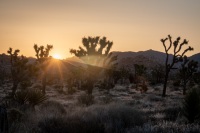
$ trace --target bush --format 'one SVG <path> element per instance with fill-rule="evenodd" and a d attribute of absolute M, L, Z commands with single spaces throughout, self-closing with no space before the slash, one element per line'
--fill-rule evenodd
<path fill-rule="evenodd" d="M 176 118 L 177 120 L 179 113 L 180 115 L 181 109 L 180 107 L 172 107 L 174 108 L 171 107 L 169 108 L 167 108 L 162 112 L 165 113 L 165 116 L 164 120 L 171 121 L 176 121 Z"/>
<path fill-rule="evenodd" d="M 196 121 L 199 121 L 200 117 L 200 92 L 199 88 L 193 88 L 185 97 L 183 105 L 183 115 L 188 119 L 189 123 L 192 123 Z"/>
<path fill-rule="evenodd" d="M 14 122 L 19 122 L 24 113 L 20 111 L 20 110 L 16 108 L 13 108 L 9 110 L 8 113 L 8 120 L 10 125 Z"/>
<path fill-rule="evenodd" d="M 105 97 L 102 97 L 101 101 L 105 104 L 108 104 L 112 102 L 113 100 L 111 96 L 107 95 L 103 96 Z"/>
<path fill-rule="evenodd" d="M 69 89 L 68 87 L 67 93 L 70 94 L 74 94 L 76 91 L 76 87 L 70 87 Z"/>
<path fill-rule="evenodd" d="M 145 122 L 145 116 L 143 112 L 136 110 L 129 106 L 121 105 L 111 104 L 107 109 L 108 114 L 107 119 L 107 124 L 105 126 L 108 132 L 123 132 L 126 130 L 124 129 L 130 128 L 136 126 L 142 126 Z"/>
<path fill-rule="evenodd" d="M 17 91 L 14 97 L 14 98 L 18 103 L 22 105 L 24 104 L 28 104 L 32 106 L 33 108 L 36 104 L 37 105 L 41 103 L 47 99 L 47 98 L 40 90 L 36 89 L 31 89 L 27 90 Z"/>
<path fill-rule="evenodd" d="M 86 94 L 83 94 L 78 97 L 78 102 L 79 104 L 88 106 L 94 103 L 94 96 Z"/>
<path fill-rule="evenodd" d="M 181 83 L 181 81 L 179 80 L 175 80 L 173 83 L 174 88 L 175 87 L 179 87 Z"/>
<path fill-rule="evenodd" d="M 48 101 L 46 102 L 39 107 L 40 111 L 44 113 L 49 113 L 57 115 L 57 114 L 61 115 L 66 113 L 65 107 L 60 103 L 55 101 Z"/>
<path fill-rule="evenodd" d="M 77 109 L 75 110 L 71 113 L 64 116 L 50 116 L 46 118 L 41 120 L 38 124 L 41 133 L 72 133 L 107 133 L 113 132 L 114 133 L 120 133 L 126 131 L 127 128 L 130 128 L 136 126 L 141 126 L 145 123 L 144 115 L 143 113 L 136 110 L 129 106 L 124 105 L 110 104 L 111 105 L 101 106 L 97 105 L 84 108 Z"/>

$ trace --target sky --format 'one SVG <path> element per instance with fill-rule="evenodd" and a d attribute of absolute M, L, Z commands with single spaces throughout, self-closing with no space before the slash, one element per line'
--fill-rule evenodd
<path fill-rule="evenodd" d="M 16 49 L 20 49 L 20 53 L 26 56 L 30 56 L 34 57 L 35 53 L 33 47 L 34 44 L 43 45 L 51 44 L 54 48 L 50 53 L 50 55 L 58 54 L 63 58 L 71 57 L 72 55 L 68 52 L 71 48 L 76 49 L 80 46 L 82 46 L 82 38 L 90 36 L 94 37 L 99 36 L 101 37 L 106 36 L 108 40 L 113 41 L 114 44 L 111 51 L 143 51 L 151 49 L 164 52 L 164 48 L 159 39 L 164 38 L 169 34 L 175 39 L 179 36 L 183 39 L 189 40 L 189 45 L 194 47 L 194 51 L 188 52 L 188 56 L 200 52 L 200 0 L 0 0 L 0 53 L 6 53 L 9 47 Z"/>

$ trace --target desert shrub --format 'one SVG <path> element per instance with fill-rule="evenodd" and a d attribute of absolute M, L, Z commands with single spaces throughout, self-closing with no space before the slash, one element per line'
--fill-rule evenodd
<path fill-rule="evenodd" d="M 146 84 L 142 84 L 141 87 L 140 91 L 141 93 L 145 93 L 148 89 L 147 85 Z"/>
<path fill-rule="evenodd" d="M 47 99 L 47 97 L 42 93 L 43 92 L 37 89 L 31 89 L 27 90 L 17 91 L 15 95 L 14 94 L 14 98 L 19 104 L 23 105 L 24 104 L 28 104 L 33 107 L 36 105 L 37 105 L 41 103 Z"/>
<path fill-rule="evenodd" d="M 104 104 L 107 104 L 112 102 L 113 100 L 111 96 L 107 95 L 103 96 L 105 97 L 101 97 L 103 98 L 101 99 Z"/>
<path fill-rule="evenodd" d="M 31 86 L 32 84 L 30 80 L 24 80 L 26 81 L 22 81 L 20 84 L 20 89 L 24 90 Z"/>
<path fill-rule="evenodd" d="M 136 126 L 142 126 L 145 122 L 145 120 L 144 113 L 140 111 L 136 110 L 129 106 L 124 105 L 120 105 L 112 104 L 107 109 L 108 114 L 107 119 L 108 119 L 106 123 L 105 129 L 109 132 L 124 132 L 126 128 L 130 128 Z"/>
<path fill-rule="evenodd" d="M 69 89 L 68 87 L 67 93 L 70 94 L 74 94 L 76 91 L 76 87 L 70 87 Z"/>
<path fill-rule="evenodd" d="M 63 116 L 50 116 L 40 120 L 38 124 L 41 133 L 72 133 L 77 133 L 81 132 L 82 133 L 108 133 L 112 132 L 115 133 L 119 133 L 123 132 L 128 128 L 130 128 L 136 126 L 141 126 L 145 123 L 144 115 L 143 113 L 136 110 L 129 106 L 120 104 L 120 105 L 115 104 L 112 104 L 108 105 L 103 105 L 105 106 L 98 105 L 94 105 L 89 107 L 76 109 L 76 110 Z"/>
<path fill-rule="evenodd" d="M 200 92 L 199 88 L 193 88 L 185 97 L 183 104 L 183 115 L 187 118 L 189 123 L 194 123 L 192 122 L 198 121 L 199 123 L 200 117 Z"/>
<path fill-rule="evenodd" d="M 194 125 L 194 124 L 189 125 L 188 123 L 188 125 L 182 124 L 184 125 L 180 125 L 176 123 L 168 122 L 162 122 L 158 124 L 155 125 L 150 122 L 147 123 L 146 122 L 143 126 L 135 127 L 134 127 L 125 131 L 128 133 L 199 133 L 199 130 L 200 126 L 198 124 Z"/>
<path fill-rule="evenodd" d="M 25 104 L 27 102 L 27 98 L 28 92 L 24 90 L 20 91 L 17 91 L 14 96 L 14 99 L 20 104 Z"/>
<path fill-rule="evenodd" d="M 24 113 L 23 112 L 16 108 L 11 108 L 13 109 L 8 110 L 8 117 L 9 125 L 10 125 L 14 122 L 19 122 Z"/>
<path fill-rule="evenodd" d="M 48 117 L 50 118 L 45 118 L 38 123 L 38 126 L 40 130 L 40 133 L 67 133 L 67 129 L 65 125 L 66 125 L 66 120 L 62 117 Z"/>
<path fill-rule="evenodd" d="M 164 120 L 171 121 L 176 121 L 176 120 L 179 115 L 181 111 L 181 107 L 176 106 L 178 107 L 174 107 L 166 108 L 166 109 L 162 111 L 165 115 L 165 116 Z"/>
<path fill-rule="evenodd" d="M 79 104 L 88 106 L 94 103 L 94 96 L 86 94 L 83 94 L 78 97 L 78 102 Z"/>
<path fill-rule="evenodd" d="M 159 96 L 151 94 L 148 94 L 147 99 L 148 101 L 152 102 L 156 102 L 163 101 L 163 98 Z"/>
<path fill-rule="evenodd" d="M 57 92 L 61 93 L 60 94 L 64 93 L 63 87 L 64 86 L 60 84 L 56 84 L 52 86 L 54 87 L 52 88 L 55 88 Z"/>
<path fill-rule="evenodd" d="M 177 80 L 173 81 L 173 86 L 175 87 L 179 87 L 181 83 L 181 81 L 180 80 Z"/>
<path fill-rule="evenodd" d="M 41 112 L 45 113 L 58 114 L 65 114 L 66 112 L 65 108 L 61 103 L 54 101 L 47 101 L 41 105 L 40 106 L 39 108 Z"/>
<path fill-rule="evenodd" d="M 95 122 L 96 119 L 94 118 L 85 120 L 79 116 L 72 116 L 68 117 L 52 117 L 46 118 L 38 123 L 38 127 L 40 128 L 40 132 L 43 133 L 95 133 L 102 133 L 104 130 L 103 125 L 97 122 Z"/>
<path fill-rule="evenodd" d="M 42 84 L 38 83 L 36 83 L 32 85 L 33 90 L 34 89 L 37 89 L 42 90 Z"/>

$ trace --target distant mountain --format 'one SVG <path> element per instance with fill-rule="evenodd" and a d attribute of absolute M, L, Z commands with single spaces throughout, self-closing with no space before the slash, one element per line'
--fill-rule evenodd
<path fill-rule="evenodd" d="M 195 54 L 189 57 L 190 60 L 198 61 L 200 66 L 200 53 L 196 53 L 198 54 Z"/>
<path fill-rule="evenodd" d="M 133 52 L 130 51 L 126 52 L 122 52 L 116 51 L 112 52 L 113 54 L 118 56 L 117 63 L 118 61 L 118 68 L 123 67 L 128 67 L 133 68 L 134 66 L 134 64 L 142 64 L 149 68 L 153 67 L 159 64 L 162 65 L 164 65 L 166 57 L 166 54 L 162 52 L 150 49 L 150 50 L 145 51 Z M 72 57 L 64 60 L 61 60 L 62 63 L 60 63 L 63 69 L 63 71 L 66 67 L 73 68 L 78 68 L 76 67 L 86 68 L 92 65 L 85 64 L 82 60 L 77 57 Z M 0 54 L 0 66 L 7 69 L 10 67 L 10 59 L 9 55 L 4 54 Z M 188 59 L 194 60 L 199 62 L 199 67 L 200 65 L 200 53 L 188 57 L 190 58 Z M 31 63 L 35 62 L 36 58 L 30 57 L 28 57 L 29 61 L 29 63 Z M 173 55 L 169 55 L 169 60 L 172 60 Z"/>
<path fill-rule="evenodd" d="M 150 49 L 150 50 L 145 51 L 133 52 L 113 52 L 113 55 L 117 55 L 118 57 L 118 61 L 120 61 L 122 59 L 129 57 L 134 58 L 140 56 L 142 56 L 148 58 L 149 60 L 153 60 L 157 62 L 162 64 L 164 63 L 166 58 L 166 54 L 162 52 L 158 51 L 155 51 Z M 169 58 L 170 60 L 172 59 L 172 55 L 171 54 Z"/>
<path fill-rule="evenodd" d="M 142 64 L 146 66 L 147 67 L 153 67 L 158 64 L 163 65 L 164 65 L 166 58 L 166 54 L 162 52 L 158 51 L 156 51 L 151 49 L 146 51 L 133 52 L 127 51 L 129 52 L 113 52 L 113 55 L 117 55 L 118 57 L 118 62 L 119 66 L 118 67 L 126 66 L 129 67 L 133 67 L 135 63 L 136 64 Z M 189 59 L 192 59 L 198 61 L 200 66 L 200 53 L 194 55 L 189 57 Z M 173 57 L 170 53 L 169 58 L 169 62 L 171 62 Z"/>

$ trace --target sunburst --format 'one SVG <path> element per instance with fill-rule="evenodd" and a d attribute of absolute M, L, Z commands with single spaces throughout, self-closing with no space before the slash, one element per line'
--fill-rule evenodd
<path fill-rule="evenodd" d="M 54 53 L 53 58 L 57 59 L 61 59 L 61 56 L 59 54 L 55 54 Z"/>

